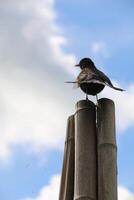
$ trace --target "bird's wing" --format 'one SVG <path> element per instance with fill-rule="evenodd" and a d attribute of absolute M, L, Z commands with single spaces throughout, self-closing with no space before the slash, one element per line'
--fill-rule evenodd
<path fill-rule="evenodd" d="M 86 68 L 82 70 L 78 76 L 75 82 L 76 82 L 78 87 L 79 87 L 80 84 L 85 82 L 86 83 L 99 83 L 104 84 L 102 83 L 106 84 L 98 77 L 100 76 L 93 71 L 88 68 Z"/>
<path fill-rule="evenodd" d="M 100 81 L 104 82 L 105 84 L 111 86 L 109 87 L 113 87 L 113 85 L 109 78 L 101 71 L 99 70 L 97 70 L 97 74 Z"/>
<path fill-rule="evenodd" d="M 106 85 L 116 90 L 122 91 L 126 91 L 124 89 L 118 88 L 113 85 L 111 81 L 104 73 L 99 70 L 97 70 L 97 73 L 99 77 L 105 84 Z"/>

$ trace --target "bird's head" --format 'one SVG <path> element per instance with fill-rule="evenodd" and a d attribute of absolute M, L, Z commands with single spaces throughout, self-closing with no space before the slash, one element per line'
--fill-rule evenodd
<path fill-rule="evenodd" d="M 95 67 L 95 66 L 93 62 L 90 58 L 84 58 L 80 60 L 79 64 L 75 65 L 76 67 L 80 67 L 82 69 L 86 68 L 90 68 L 91 69 Z"/>

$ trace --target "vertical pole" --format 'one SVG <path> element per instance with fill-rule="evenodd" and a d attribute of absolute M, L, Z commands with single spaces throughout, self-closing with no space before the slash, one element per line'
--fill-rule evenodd
<path fill-rule="evenodd" d="M 114 103 L 113 101 L 109 99 L 104 98 L 99 100 L 99 105 L 97 110 L 97 114 L 98 134 L 98 200 L 117 200 L 117 150 L 115 132 L 115 108 Z"/>
<path fill-rule="evenodd" d="M 73 200 L 74 194 L 74 147 L 74 115 L 73 115 L 68 118 L 67 129 L 65 145 L 64 150 L 64 155 L 62 171 L 61 180 L 60 192 L 59 196 L 59 200 Z"/>
<path fill-rule="evenodd" d="M 75 183 L 74 196 L 74 200 L 96 200 L 96 148 L 96 110 L 95 106 L 92 101 L 81 100 L 76 104 L 75 123 Z"/>

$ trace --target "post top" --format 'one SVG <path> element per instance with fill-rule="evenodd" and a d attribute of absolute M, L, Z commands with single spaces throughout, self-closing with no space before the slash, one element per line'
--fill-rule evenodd
<path fill-rule="evenodd" d="M 76 110 L 76 112 L 80 110 L 86 109 L 90 107 L 91 109 L 91 107 L 94 108 L 95 108 L 95 105 L 92 101 L 88 100 L 81 100 L 77 102 L 75 106 Z"/>
<path fill-rule="evenodd" d="M 102 98 L 98 100 L 100 103 L 110 103 L 114 105 L 114 101 L 112 99 L 106 98 Z"/>

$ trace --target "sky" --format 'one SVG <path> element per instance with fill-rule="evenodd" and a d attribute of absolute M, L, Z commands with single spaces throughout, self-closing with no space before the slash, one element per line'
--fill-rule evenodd
<path fill-rule="evenodd" d="M 133 155 L 134 147 L 134 112 L 133 108 L 134 96 L 134 59 L 133 55 L 134 49 L 134 27 L 133 23 L 134 17 L 134 3 L 130 0 L 117 1 L 113 0 L 72 0 L 5 0 L 0 2 L 0 123 L 0 199 L 5 200 L 58 200 L 59 189 L 65 138 L 67 118 L 75 112 L 75 103 L 86 96 L 78 89 L 73 89 L 72 86 L 65 84 L 65 81 L 70 81 L 75 79 L 79 72 L 74 66 L 82 57 L 90 57 L 94 62 L 97 67 L 108 75 L 116 86 L 119 86 L 127 90 L 123 93 L 107 88 L 98 96 L 111 98 L 115 102 L 116 110 L 116 129 L 118 149 L 118 192 L 119 200 L 134 200 L 134 159 Z M 90 97 L 92 101 L 95 98 Z"/>

